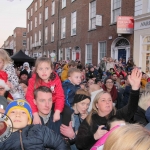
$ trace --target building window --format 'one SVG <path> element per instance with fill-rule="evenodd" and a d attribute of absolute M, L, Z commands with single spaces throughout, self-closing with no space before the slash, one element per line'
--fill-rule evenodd
<path fill-rule="evenodd" d="M 65 48 L 65 60 L 70 60 L 70 49 L 69 48 Z"/>
<path fill-rule="evenodd" d="M 42 5 L 42 0 L 39 0 L 39 7 L 43 6 Z"/>
<path fill-rule="evenodd" d="M 62 0 L 62 10 L 65 6 L 66 8 L 66 0 Z"/>
<path fill-rule="evenodd" d="M 43 14 L 39 13 L 39 24 L 43 23 L 42 22 L 42 15 Z"/>
<path fill-rule="evenodd" d="M 61 23 L 61 39 L 65 38 L 66 36 L 66 18 L 62 18 Z"/>
<path fill-rule="evenodd" d="M 39 44 L 41 45 L 41 41 L 42 43 L 41 38 L 41 31 L 39 31 L 39 41 L 40 43 Z"/>
<path fill-rule="evenodd" d="M 49 43 L 48 42 L 48 27 L 45 27 L 45 44 Z"/>
<path fill-rule="evenodd" d="M 86 44 L 86 63 L 91 64 L 92 64 L 92 44 Z"/>
<path fill-rule="evenodd" d="M 89 29 L 95 29 L 96 27 L 96 1 L 94 1 L 90 3 L 90 7 L 89 12 L 90 10 L 89 14 L 90 16 L 89 19 L 90 17 L 89 24 Z"/>
<path fill-rule="evenodd" d="M 30 30 L 32 30 L 32 20 L 30 23 Z"/>
<path fill-rule="evenodd" d="M 31 8 L 31 17 L 33 14 L 33 8 Z"/>
<path fill-rule="evenodd" d="M 35 36 L 34 41 L 36 45 L 37 39 L 37 33 L 35 33 Z"/>
<path fill-rule="evenodd" d="M 150 12 L 150 0 L 148 0 L 148 12 Z"/>
<path fill-rule="evenodd" d="M 32 36 L 30 36 L 30 49 L 32 49 Z"/>
<path fill-rule="evenodd" d="M 98 49 L 98 64 L 102 59 L 102 58 L 106 56 L 106 42 L 99 42 Z"/>
<path fill-rule="evenodd" d="M 59 60 L 63 60 L 63 49 L 59 49 Z"/>
<path fill-rule="evenodd" d="M 112 12 L 111 17 L 111 23 L 113 23 L 117 21 L 117 17 L 121 15 L 121 0 L 111 0 L 112 3 L 111 4 L 112 11 L 110 12 Z"/>
<path fill-rule="evenodd" d="M 51 26 L 51 42 L 55 41 L 54 40 L 54 23 L 52 23 Z"/>
<path fill-rule="evenodd" d="M 28 19 L 30 19 L 30 12 L 28 12 Z"/>
<path fill-rule="evenodd" d="M 29 50 L 29 38 L 27 38 L 27 50 Z"/>
<path fill-rule="evenodd" d="M 35 17 L 35 27 L 37 27 L 37 17 Z"/>
<path fill-rule="evenodd" d="M 48 18 L 48 7 L 46 7 L 45 10 L 45 20 L 49 19 Z"/>
<path fill-rule="evenodd" d="M 27 30 L 29 33 L 29 25 L 28 23 Z"/>
<path fill-rule="evenodd" d="M 142 1 L 141 0 L 139 1 L 140 0 L 135 0 L 135 13 L 134 11 L 135 16 L 141 15 L 142 13 Z"/>
<path fill-rule="evenodd" d="M 77 15 L 76 11 L 72 13 L 71 16 L 71 35 L 76 35 L 76 25 Z"/>
<path fill-rule="evenodd" d="M 52 15 L 56 14 L 55 13 L 55 1 L 53 1 L 52 4 Z"/>
<path fill-rule="evenodd" d="M 26 32 L 23 32 L 23 36 L 26 37 Z"/>
<path fill-rule="evenodd" d="M 35 4 L 35 11 L 37 11 L 37 1 Z"/>
<path fill-rule="evenodd" d="M 26 46 L 26 40 L 23 40 L 23 46 Z"/>

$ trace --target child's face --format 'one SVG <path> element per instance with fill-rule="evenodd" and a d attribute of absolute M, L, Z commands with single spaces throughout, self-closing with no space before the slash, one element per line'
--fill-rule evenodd
<path fill-rule="evenodd" d="M 6 91 L 4 87 L 0 86 L 0 96 L 4 96 L 4 95 Z"/>
<path fill-rule="evenodd" d="M 0 57 L 0 70 L 2 70 L 4 66 L 4 62 Z"/>
<path fill-rule="evenodd" d="M 75 72 L 71 74 L 69 78 L 68 76 L 68 78 L 72 84 L 77 85 L 79 85 L 81 82 L 81 75 L 82 77 L 81 73 L 77 72 Z"/>
<path fill-rule="evenodd" d="M 48 82 L 51 72 L 52 74 L 52 69 L 49 63 L 45 62 L 43 62 L 39 64 L 36 71 L 39 76 L 44 82 Z"/>
<path fill-rule="evenodd" d="M 25 111 L 18 108 L 19 109 L 15 109 L 10 112 L 8 116 L 9 116 L 13 124 L 13 131 L 16 131 L 25 127 L 30 124 L 29 121 L 29 119 Z"/>

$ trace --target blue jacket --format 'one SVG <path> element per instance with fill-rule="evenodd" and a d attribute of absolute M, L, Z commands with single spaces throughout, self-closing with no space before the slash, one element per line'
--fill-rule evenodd
<path fill-rule="evenodd" d="M 65 80 L 62 85 L 63 87 L 65 98 L 65 102 L 67 106 L 72 107 L 73 105 L 74 98 L 76 91 L 81 87 L 78 85 L 74 85 L 69 81 L 71 80 Z"/>
<path fill-rule="evenodd" d="M 23 132 L 17 131 L 12 133 L 8 139 L 3 142 L 0 142 L 0 150 L 21 150 L 21 142 L 19 141 L 22 141 L 22 142 L 24 149 L 25 150 L 46 150 L 46 148 L 52 148 L 56 150 L 66 150 L 67 148 L 65 143 L 64 142 L 64 141 L 60 135 L 58 135 L 47 127 L 42 125 L 31 125 L 27 126 L 21 130 Z M 21 134 L 22 139 L 23 140 L 21 140 L 20 136 Z"/>

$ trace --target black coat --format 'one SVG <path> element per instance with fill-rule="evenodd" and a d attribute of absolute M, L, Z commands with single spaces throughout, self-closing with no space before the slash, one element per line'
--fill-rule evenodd
<path fill-rule="evenodd" d="M 92 117 L 92 123 L 91 127 L 87 122 L 86 119 L 83 121 L 79 128 L 78 133 L 76 139 L 76 145 L 78 149 L 85 150 L 90 150 L 90 149 L 96 142 L 95 138 L 94 140 L 94 135 L 100 125 L 106 125 L 107 121 L 107 118 L 105 117 L 101 117 L 97 114 L 94 114 Z M 130 121 L 134 115 L 136 111 L 138 106 L 139 96 L 139 90 L 135 91 L 131 90 L 129 104 L 120 109 L 116 111 L 116 116 L 117 116 L 124 119 L 126 122 L 130 122 Z"/>
<path fill-rule="evenodd" d="M 21 149 L 20 134 L 21 134 L 24 150 L 46 150 L 46 148 L 52 148 L 56 150 L 67 150 L 66 145 L 64 142 L 64 141 L 61 136 L 58 135 L 51 130 L 47 127 L 42 125 L 30 125 L 26 127 L 21 131 L 23 132 L 17 131 L 12 133 L 10 137 L 5 141 L 4 142 L 0 142 L 0 150 L 23 150 Z"/>

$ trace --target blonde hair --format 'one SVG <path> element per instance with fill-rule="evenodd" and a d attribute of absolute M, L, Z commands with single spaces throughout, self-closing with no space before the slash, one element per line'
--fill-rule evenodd
<path fill-rule="evenodd" d="M 143 92 L 139 100 L 138 105 L 139 106 L 146 111 L 147 109 L 150 105 L 150 92 Z"/>
<path fill-rule="evenodd" d="M 114 130 L 109 136 L 106 141 L 104 145 L 104 149 L 102 150 L 149 150 L 150 148 L 150 132 L 141 126 L 136 124 L 127 124 L 129 125 L 122 126 Z"/>
<path fill-rule="evenodd" d="M 90 93 L 87 91 L 83 89 L 78 89 L 76 92 L 76 94 L 80 94 L 85 95 L 90 97 Z"/>
<path fill-rule="evenodd" d="M 81 73 L 81 71 L 79 69 L 75 68 L 70 68 L 68 71 L 68 77 L 69 77 L 74 73 Z"/>
<path fill-rule="evenodd" d="M 110 95 L 111 94 L 106 91 L 101 91 L 98 93 L 97 94 L 94 99 L 92 105 L 92 109 L 86 119 L 87 122 L 90 126 L 92 122 L 92 115 L 94 114 L 98 114 L 98 107 L 97 109 L 96 105 L 98 102 L 98 101 L 102 95 L 106 93 Z M 115 108 L 113 108 L 111 114 L 113 114 L 113 116 L 116 112 Z"/>
<path fill-rule="evenodd" d="M 1 49 L 0 50 L 0 59 L 4 62 L 4 66 L 8 64 L 12 64 L 13 62 L 8 54 L 5 50 Z"/>
<path fill-rule="evenodd" d="M 37 73 L 37 69 L 40 63 L 41 63 L 45 62 L 49 64 L 52 69 L 53 69 L 53 65 L 50 58 L 44 57 L 40 57 L 39 59 L 38 57 L 35 63 L 35 67 L 34 72 L 36 75 L 35 83 L 34 88 L 35 89 L 39 86 L 42 81 L 40 77 L 39 77 Z"/>

